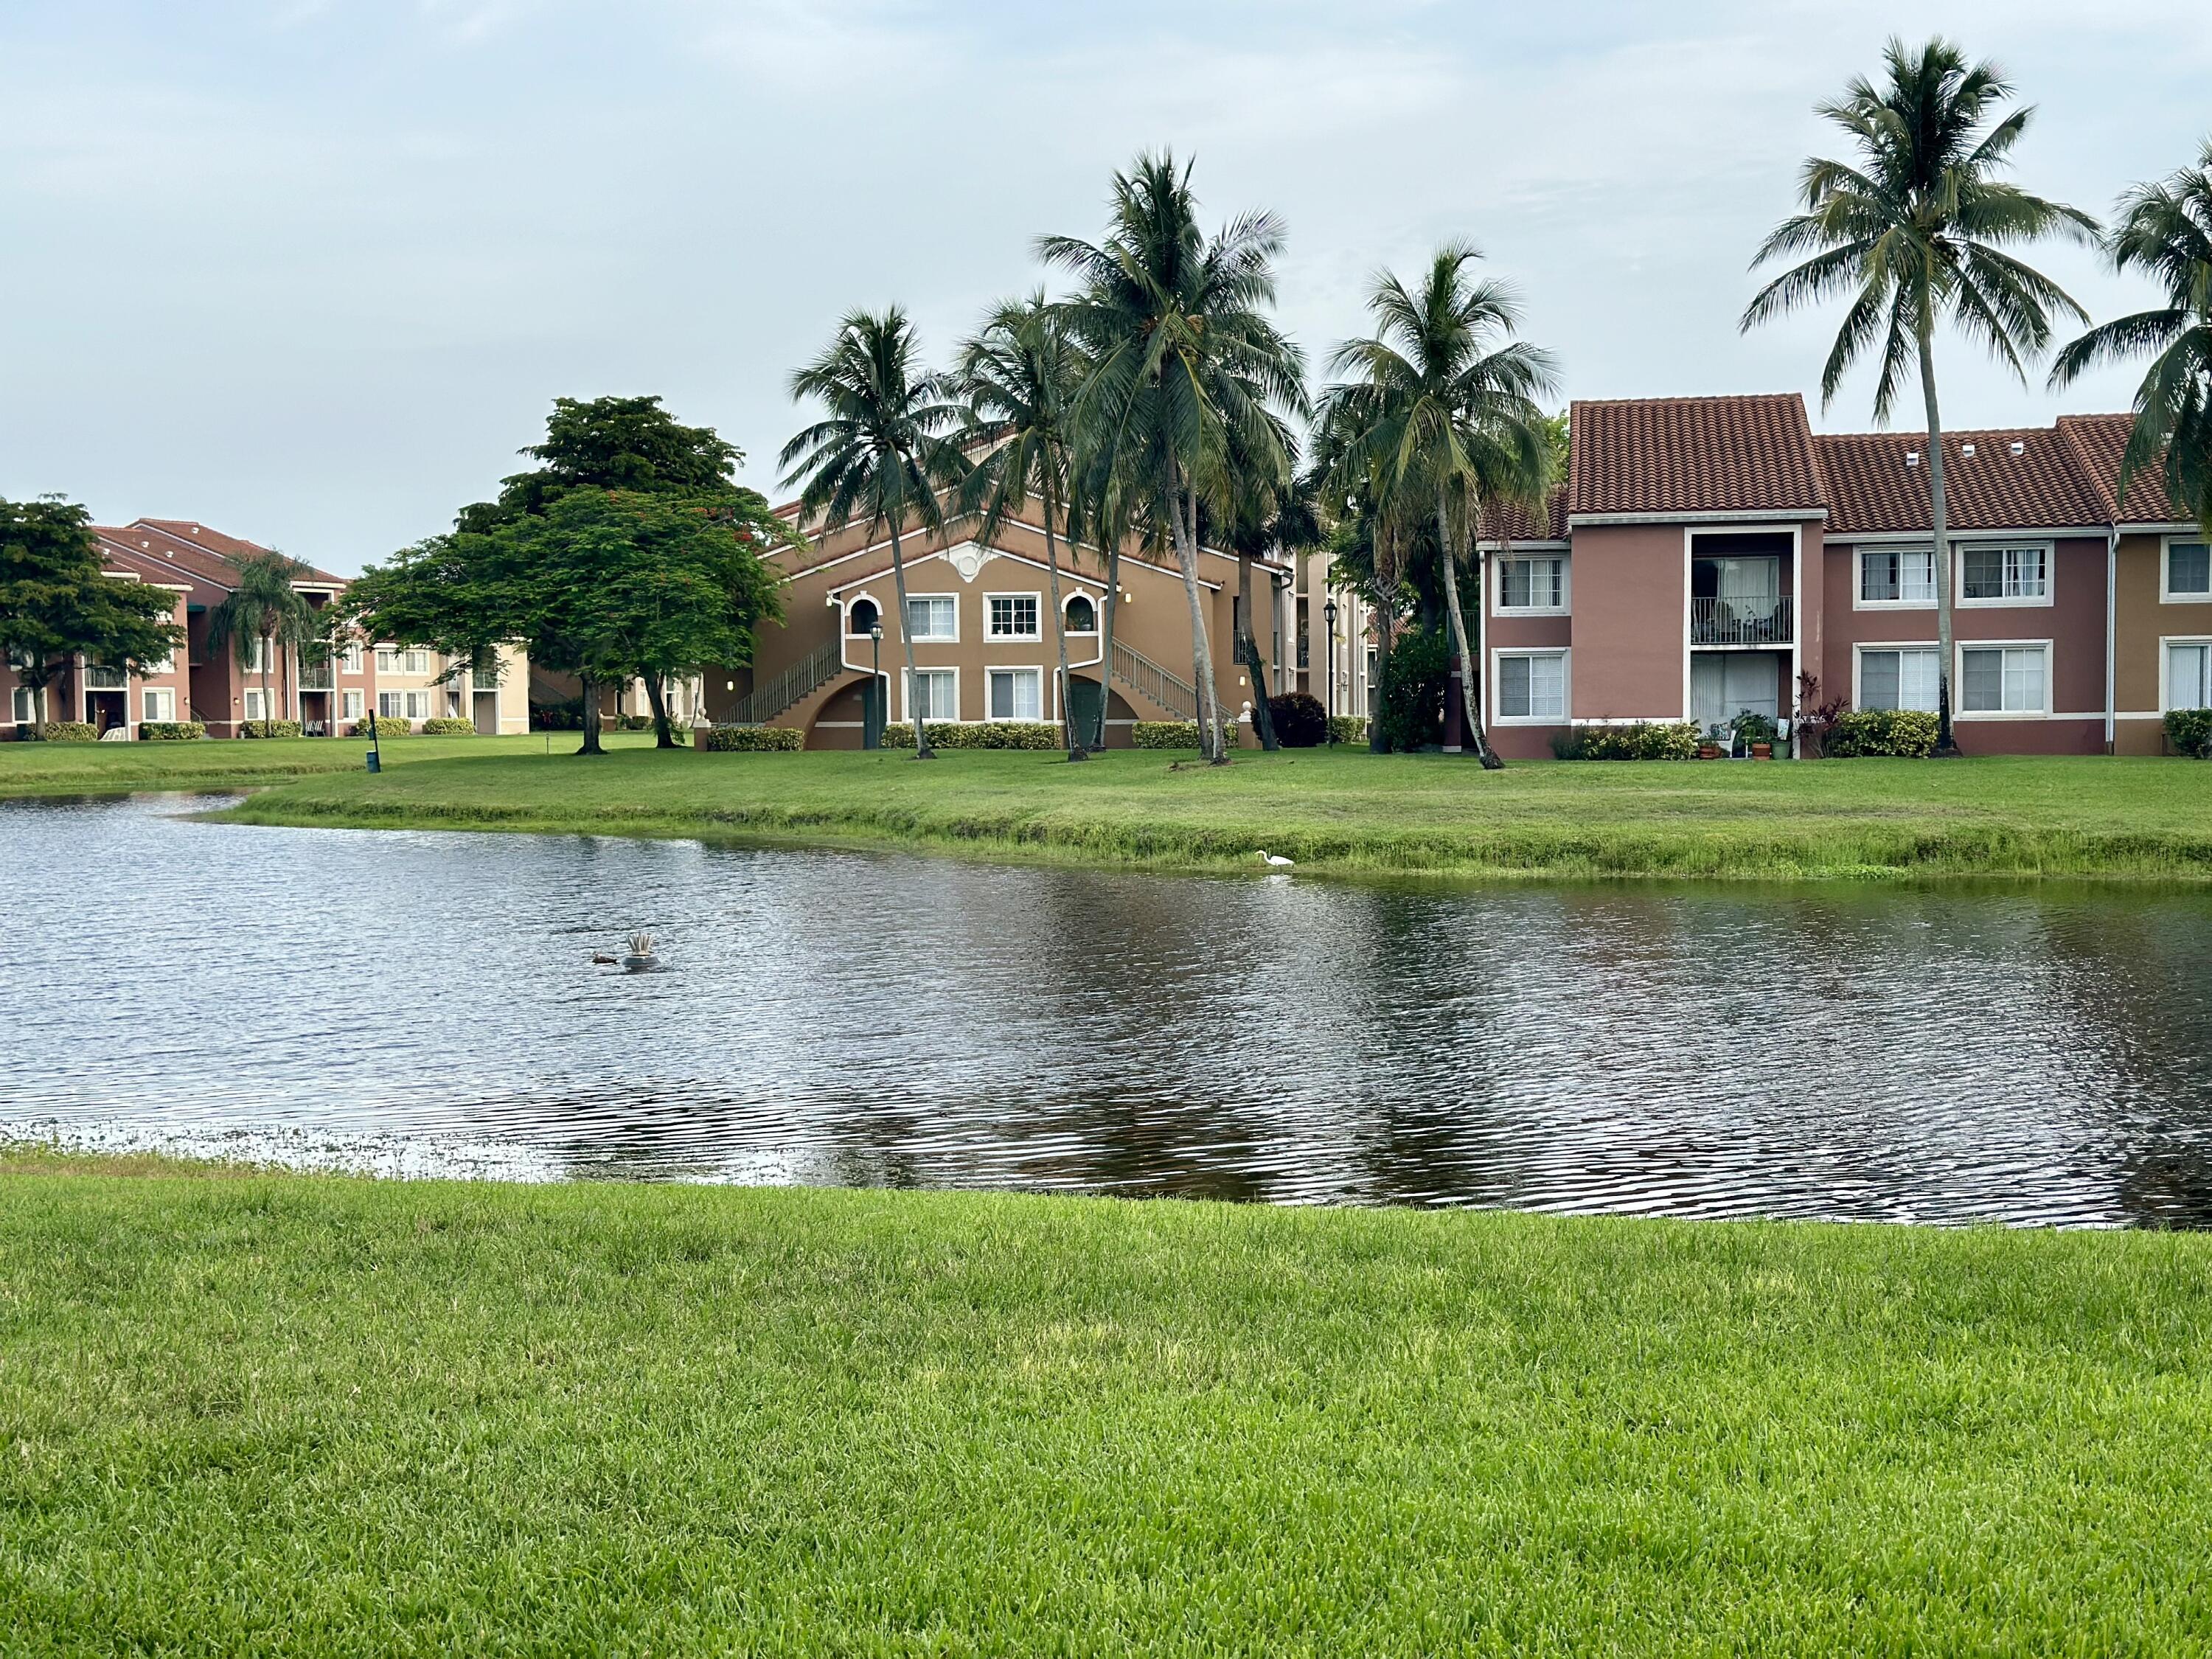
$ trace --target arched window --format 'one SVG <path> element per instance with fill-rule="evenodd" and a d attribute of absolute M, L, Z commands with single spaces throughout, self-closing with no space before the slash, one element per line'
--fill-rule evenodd
<path fill-rule="evenodd" d="M 1097 611 L 1093 602 L 1088 596 L 1079 593 L 1071 597 L 1066 605 L 1066 628 L 1069 632 L 1079 634 L 1096 633 L 1098 626 Z"/>
<path fill-rule="evenodd" d="M 848 633 L 857 635 L 870 634 L 879 623 L 879 610 L 873 600 L 863 597 L 853 602 L 848 611 Z"/>

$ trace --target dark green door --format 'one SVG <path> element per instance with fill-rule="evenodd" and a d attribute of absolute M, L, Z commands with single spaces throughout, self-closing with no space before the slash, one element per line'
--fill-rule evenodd
<path fill-rule="evenodd" d="M 879 678 L 872 678 L 862 685 L 864 749 L 876 750 L 880 748 L 885 724 L 887 681 Z"/>
<path fill-rule="evenodd" d="M 1103 692 L 1100 684 L 1085 678 L 1071 676 L 1068 682 L 1068 708 L 1071 724 L 1079 740 L 1087 746 L 1099 741 L 1097 724 Z"/>

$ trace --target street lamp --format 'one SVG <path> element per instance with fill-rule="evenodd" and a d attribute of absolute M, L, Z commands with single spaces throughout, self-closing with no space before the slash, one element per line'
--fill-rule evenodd
<path fill-rule="evenodd" d="M 878 621 L 869 629 L 872 644 L 872 676 L 868 726 L 864 734 L 865 746 L 871 749 L 880 748 L 887 708 L 887 698 L 884 695 L 880 671 L 880 646 L 884 634 Z"/>
<path fill-rule="evenodd" d="M 1335 647 L 1335 631 L 1339 611 L 1337 602 L 1332 596 L 1325 603 L 1323 609 L 1327 629 L 1328 643 L 1327 656 L 1327 712 L 1332 718 L 1334 714 L 1334 688 L 1336 663 Z"/>

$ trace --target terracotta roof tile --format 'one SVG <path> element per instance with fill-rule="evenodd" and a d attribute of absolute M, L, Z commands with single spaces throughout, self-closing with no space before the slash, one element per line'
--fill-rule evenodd
<path fill-rule="evenodd" d="M 2122 461 L 2134 426 L 2134 416 L 2120 413 L 2059 416 L 2057 426 L 2100 502 L 2104 513 L 2114 515 L 2118 522 L 2141 524 L 2192 522 L 2192 515 L 2171 501 L 2160 476 L 2142 473 L 2130 480 L 2125 504 L 2118 503 L 2116 494 Z"/>
<path fill-rule="evenodd" d="M 2106 508 L 2073 449 L 2055 429 L 2039 428 L 1954 432 L 1946 434 L 1946 495 L 1948 521 L 1954 530 L 2044 529 L 2098 525 L 2106 521 Z M 1828 533 L 1924 532 L 1931 528 L 1925 434 L 1907 433 L 1821 434 L 1814 441 L 1833 503 Z M 1920 456 L 1917 465 L 1907 463 L 1908 453 Z"/>
<path fill-rule="evenodd" d="M 142 556 L 162 561 L 194 578 L 228 591 L 234 572 L 229 560 L 234 556 L 270 550 L 258 544 L 216 532 L 196 521 L 141 519 L 124 526 L 94 526 L 94 533 L 106 542 Z M 307 580 L 344 587 L 346 579 L 310 566 Z"/>
<path fill-rule="evenodd" d="M 1485 543 L 1565 540 L 1567 537 L 1566 511 L 1568 490 L 1564 484 L 1550 494 L 1540 515 L 1516 503 L 1486 502 L 1478 520 L 1478 538 Z"/>
<path fill-rule="evenodd" d="M 1664 515 L 1718 513 L 1811 513 L 1827 505 L 1802 398 L 1792 393 L 1576 403 L 1571 407 L 1570 480 L 1566 511 L 1571 515 Z"/>

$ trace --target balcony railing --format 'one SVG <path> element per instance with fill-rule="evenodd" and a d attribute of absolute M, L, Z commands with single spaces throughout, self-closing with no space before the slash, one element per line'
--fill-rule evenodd
<path fill-rule="evenodd" d="M 298 689 L 304 692 L 326 692 L 335 690 L 334 667 L 331 659 L 325 659 L 320 662 L 302 662 L 299 669 Z"/>
<path fill-rule="evenodd" d="M 1691 643 L 1699 646 L 1771 646 L 1791 644 L 1794 637 L 1794 601 L 1791 596 L 1774 597 L 1693 598 L 1691 602 Z"/>

